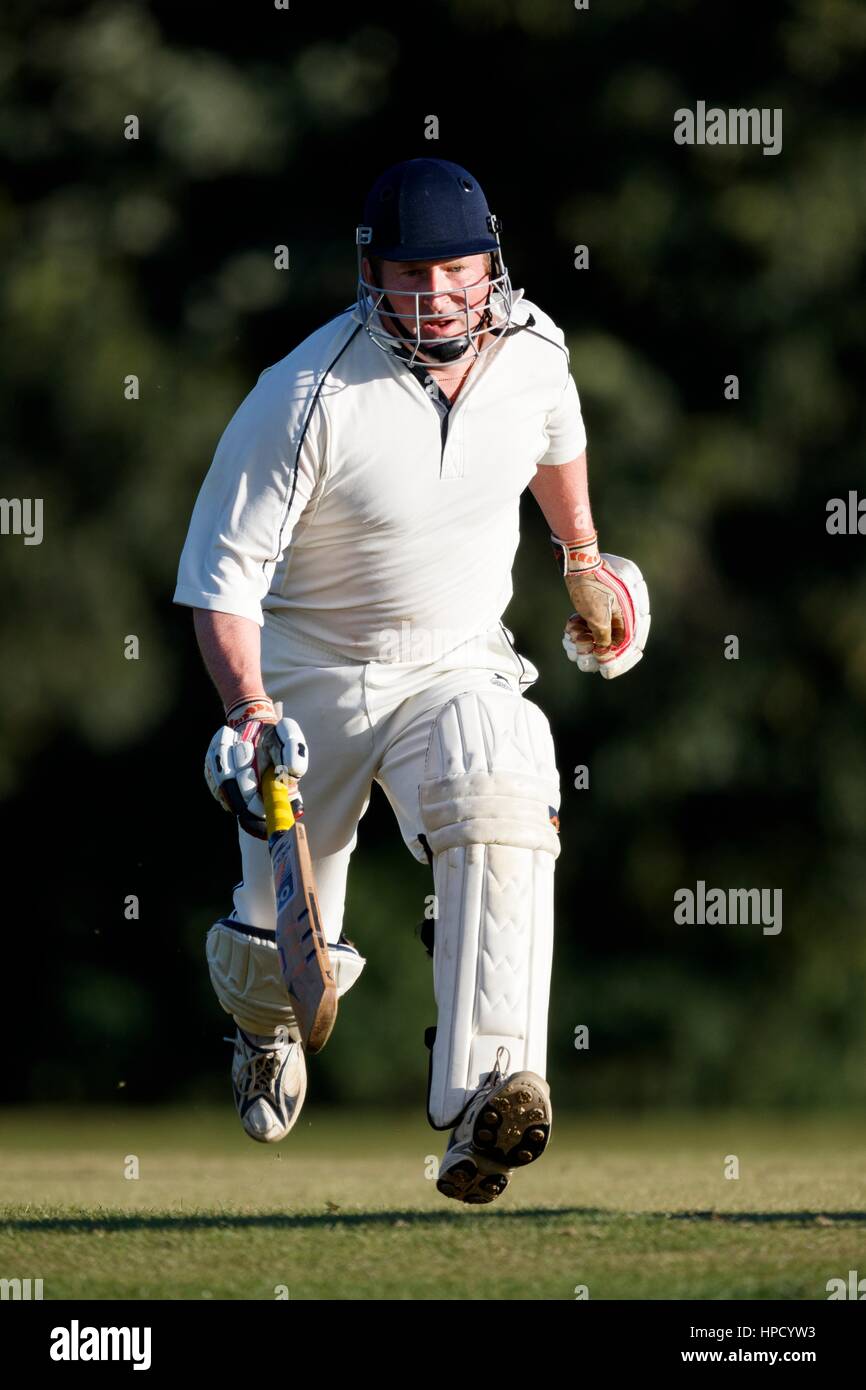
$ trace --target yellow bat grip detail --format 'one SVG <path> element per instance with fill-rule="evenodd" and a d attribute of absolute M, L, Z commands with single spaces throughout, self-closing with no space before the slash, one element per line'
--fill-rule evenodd
<path fill-rule="evenodd" d="M 267 829 L 269 836 L 275 833 L 291 829 L 295 822 L 289 790 L 285 783 L 276 779 L 274 767 L 269 765 L 261 777 L 262 795 L 265 808 Z"/>

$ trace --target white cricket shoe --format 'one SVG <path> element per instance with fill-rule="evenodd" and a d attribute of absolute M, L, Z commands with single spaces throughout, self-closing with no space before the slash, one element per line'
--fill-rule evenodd
<path fill-rule="evenodd" d="M 232 1082 L 237 1110 L 245 1130 L 255 1140 L 268 1143 L 279 1142 L 288 1134 L 300 1114 L 307 1088 L 307 1071 L 302 1043 L 288 1037 L 248 1034 L 238 1026 L 236 1037 L 224 1039 L 234 1043 Z"/>
<path fill-rule="evenodd" d="M 440 1166 L 437 1188 L 443 1195 L 471 1204 L 480 1204 L 492 1202 L 506 1189 L 515 1168 L 527 1165 L 542 1155 L 548 1144 L 552 1122 L 549 1085 L 542 1077 L 531 1071 L 516 1072 L 504 1078 L 500 1060 L 502 1053 L 510 1060 L 507 1048 L 500 1046 L 497 1051 L 495 1065 L 487 1081 L 474 1095 L 452 1133 Z"/>

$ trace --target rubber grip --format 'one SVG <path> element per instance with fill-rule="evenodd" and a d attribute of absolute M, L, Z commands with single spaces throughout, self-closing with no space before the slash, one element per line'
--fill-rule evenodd
<path fill-rule="evenodd" d="M 261 781 L 262 796 L 265 808 L 266 823 L 269 836 L 292 828 L 296 822 L 292 809 L 290 793 L 284 782 L 277 780 L 274 767 L 270 765 L 263 773 Z"/>

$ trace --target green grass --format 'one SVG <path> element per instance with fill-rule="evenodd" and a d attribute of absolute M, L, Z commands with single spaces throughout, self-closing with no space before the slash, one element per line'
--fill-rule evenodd
<path fill-rule="evenodd" d="M 750 1115 L 556 1116 L 552 1144 L 541 1162 L 515 1175 L 503 1198 L 484 1208 L 468 1208 L 440 1196 L 425 1175 L 425 1158 L 442 1152 L 445 1141 L 418 1116 L 317 1110 L 309 1102 L 296 1128 L 280 1146 L 256 1145 L 243 1134 L 231 1105 L 221 1110 L 7 1111 L 0 1125 L 0 1277 L 43 1278 L 45 1299 L 274 1299 L 277 1285 L 286 1285 L 291 1299 L 573 1299 L 575 1285 L 588 1285 L 590 1299 L 825 1299 L 827 1279 L 866 1269 L 866 1123 L 857 1117 L 772 1118 Z M 725 1156 L 739 1157 L 740 1179 L 724 1178 Z M 138 1156 L 140 1178 L 124 1178 L 126 1155 Z"/>

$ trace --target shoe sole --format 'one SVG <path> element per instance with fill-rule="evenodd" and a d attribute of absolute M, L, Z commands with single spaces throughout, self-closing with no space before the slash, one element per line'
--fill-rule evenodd
<path fill-rule="evenodd" d="M 439 1177 L 436 1184 L 437 1190 L 443 1195 L 470 1204 L 486 1204 L 496 1199 L 507 1188 L 510 1178 L 510 1172 L 483 1172 L 473 1159 L 467 1157 L 455 1164 Z"/>
<path fill-rule="evenodd" d="M 516 1073 L 492 1093 L 480 1111 L 473 1127 L 472 1142 L 473 1156 L 467 1156 L 441 1174 L 437 1182 L 437 1190 L 444 1195 L 471 1204 L 484 1204 L 495 1200 L 507 1187 L 513 1169 L 527 1166 L 543 1154 L 549 1142 L 552 1121 L 549 1097 L 535 1072 Z"/>
<path fill-rule="evenodd" d="M 486 1160 L 512 1169 L 525 1166 L 539 1158 L 548 1146 L 551 1127 L 551 1108 L 546 1090 L 534 1072 L 519 1072 L 508 1078 L 499 1088 L 495 1089 L 480 1110 L 473 1127 L 472 1148 Z"/>

